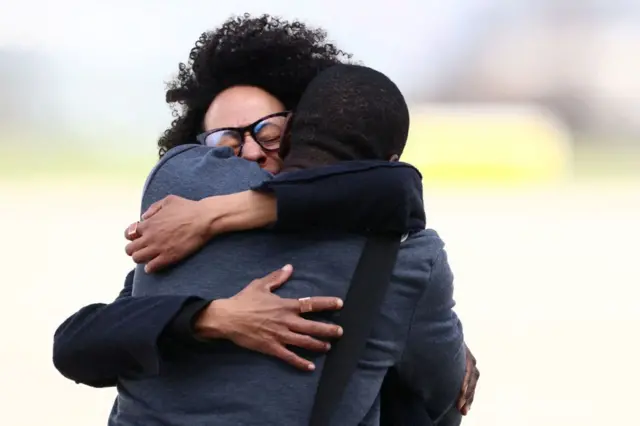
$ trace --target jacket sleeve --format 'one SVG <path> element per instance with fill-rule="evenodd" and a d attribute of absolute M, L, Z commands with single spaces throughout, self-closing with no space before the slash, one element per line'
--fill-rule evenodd
<path fill-rule="evenodd" d="M 421 176 L 416 169 L 406 163 L 374 162 L 346 162 L 336 165 L 283 173 L 253 189 L 274 192 L 277 200 L 278 218 L 275 229 L 296 231 L 314 228 L 327 228 L 357 232 L 396 232 L 403 233 L 424 228 L 425 224 Z"/>
<path fill-rule="evenodd" d="M 131 375 L 150 375 L 157 374 L 160 364 L 159 345 L 164 332 L 185 305 L 202 301 L 196 298 L 169 295 L 137 297 L 132 297 L 133 270 L 126 277 L 124 288 L 116 300 L 108 304 L 98 303 L 85 306 L 62 323 L 55 332 L 53 348 L 53 362 L 57 370 L 64 376 L 79 383 L 94 387 L 104 387 L 115 386 L 118 376 Z"/>
<path fill-rule="evenodd" d="M 461 323 L 453 310 L 453 277 L 444 249 L 440 249 L 433 261 L 427 285 L 416 307 L 403 354 L 400 362 L 396 367 L 400 380 L 410 388 L 412 394 L 416 395 L 418 404 L 423 406 L 433 421 L 457 411 L 453 406 L 460 391 L 465 372 L 465 356 L 464 341 Z"/>

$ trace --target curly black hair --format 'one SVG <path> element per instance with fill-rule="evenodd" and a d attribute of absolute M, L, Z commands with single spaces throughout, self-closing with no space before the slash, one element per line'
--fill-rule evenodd
<path fill-rule="evenodd" d="M 322 71 L 338 63 L 348 62 L 352 56 L 327 41 L 327 34 L 323 29 L 308 27 L 300 21 L 289 22 L 266 14 L 256 18 L 246 14 L 239 17 L 232 17 L 216 30 L 203 33 L 192 48 L 188 63 L 180 63 L 178 75 L 167 84 L 166 101 L 172 105 L 174 120 L 158 141 L 160 157 L 174 146 L 194 142 L 198 133 L 202 131 L 202 125 L 206 111 L 213 100 L 221 91 L 236 85 L 249 85 L 262 88 L 280 100 L 287 110 L 294 110 L 308 84 Z"/>

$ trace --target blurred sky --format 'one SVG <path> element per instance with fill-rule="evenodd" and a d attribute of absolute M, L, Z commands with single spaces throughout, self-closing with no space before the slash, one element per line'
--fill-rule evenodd
<path fill-rule="evenodd" d="M 355 57 L 390 74 L 407 92 L 418 77 L 422 82 L 437 81 L 438 70 L 446 67 L 427 66 L 427 62 L 443 63 L 451 56 L 455 56 L 456 38 L 466 38 L 479 28 L 471 22 L 486 22 L 475 15 L 487 13 L 480 10 L 482 0 L 467 0 L 452 2 L 408 0 L 398 3 L 402 6 L 391 9 L 376 3 L 368 3 L 368 7 L 356 1 L 295 2 L 288 0 L 273 0 L 266 8 L 264 2 L 249 0 L 231 2 L 146 0 L 91 2 L 77 0 L 8 2 L 3 0 L 3 12 L 0 16 L 0 46 L 11 49 L 21 48 L 42 56 L 44 62 L 53 64 L 51 79 L 43 77 L 61 92 L 65 92 L 66 108 L 71 120 L 94 117 L 98 114 L 114 115 L 114 110 L 126 109 L 134 113 L 129 115 L 116 114 L 123 125 L 151 119 L 153 125 L 166 124 L 169 112 L 163 101 L 163 84 L 177 69 L 178 62 L 186 60 L 189 50 L 201 32 L 217 27 L 231 14 L 267 12 L 289 18 L 297 18 L 328 29 L 331 38 L 346 50 L 355 53 Z M 447 49 L 440 48 L 445 42 Z M 426 69 L 431 75 L 424 75 Z"/>
<path fill-rule="evenodd" d="M 574 27 L 584 21 L 602 20 L 615 24 L 612 28 L 632 29 L 640 24 L 640 1 L 625 0 L 400 0 L 389 3 L 380 1 L 330 0 L 319 2 L 241 0 L 230 2 L 195 0 L 115 0 L 108 2 L 69 0 L 27 0 L 16 2 L 0 0 L 0 54 L 4 54 L 0 69 L 7 69 L 9 83 L 0 81 L 7 106 L 0 105 L 0 113 L 8 123 L 20 121 L 23 111 L 27 111 L 29 126 L 46 128 L 63 127 L 78 133 L 94 132 L 101 124 L 109 141 L 117 142 L 112 135 L 138 135 L 154 138 L 170 123 L 170 111 L 164 100 L 164 83 L 176 72 L 178 63 L 187 59 L 189 51 L 201 32 L 215 28 L 231 15 L 247 12 L 258 14 L 266 12 L 288 18 L 299 18 L 308 23 L 325 28 L 341 48 L 354 54 L 354 58 L 386 73 L 395 80 L 411 102 L 437 98 L 439 91 L 458 87 L 466 94 L 473 94 L 477 87 L 496 88 L 483 80 L 467 86 L 461 82 L 474 82 L 473 74 L 493 76 L 494 81 L 513 81 L 535 87 L 535 76 L 553 75 L 552 85 L 564 87 L 577 79 L 563 71 L 562 52 L 551 53 L 539 62 L 547 65 L 541 68 L 517 55 L 518 45 L 505 47 L 503 41 L 512 37 L 514 29 L 529 27 L 529 50 L 542 42 L 536 33 L 556 34 L 534 24 L 551 16 L 558 18 L 566 15 Z M 616 59 L 633 56 L 622 52 L 611 60 L 605 83 L 606 88 L 613 88 L 617 82 L 629 82 Z M 568 109 L 584 110 L 587 103 L 570 91 L 561 101 L 551 100 L 563 107 L 572 102 Z M 603 101 L 595 105 L 632 111 L 627 121 L 633 122 L 640 113 L 640 101 L 630 105 L 610 105 Z M 487 43 L 495 47 L 484 62 L 477 56 L 486 50 Z M 585 121 L 596 121 L 589 114 L 579 111 Z M 547 36 L 543 50 L 556 43 Z M 510 66 L 508 58 L 514 58 L 521 68 Z M 527 99 L 540 94 L 524 92 Z M 635 42 L 640 41 L 640 33 L 635 31 Z M 619 72 L 621 78 L 607 78 Z"/>

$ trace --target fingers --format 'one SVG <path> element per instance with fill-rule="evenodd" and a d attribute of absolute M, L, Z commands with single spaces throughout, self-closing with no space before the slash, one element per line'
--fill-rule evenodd
<path fill-rule="evenodd" d="M 141 220 L 133 223 L 128 226 L 125 231 L 125 238 L 131 241 L 134 241 L 140 238 L 144 234 L 144 230 L 147 226 L 147 222 L 143 222 L 144 216 Z"/>
<path fill-rule="evenodd" d="M 128 240 L 133 241 L 141 236 L 138 231 L 139 222 L 134 222 L 127 227 L 125 231 L 125 238 Z"/>
<path fill-rule="evenodd" d="M 137 264 L 146 263 L 150 261 L 155 258 L 158 254 L 156 249 L 146 247 L 141 249 L 134 252 L 131 256 L 133 261 Z"/>
<path fill-rule="evenodd" d="M 471 397 L 465 404 L 460 411 L 462 415 L 466 416 L 469 412 L 473 401 L 473 397 Z"/>
<path fill-rule="evenodd" d="M 152 273 L 157 272 L 165 268 L 170 265 L 176 263 L 176 259 L 167 255 L 159 255 L 147 263 L 144 268 L 146 273 Z"/>
<path fill-rule="evenodd" d="M 148 219 L 158 212 L 163 207 L 165 203 L 165 199 L 153 203 L 144 213 L 143 213 L 141 217 L 144 221 Z"/>
<path fill-rule="evenodd" d="M 148 242 L 145 238 L 141 237 L 129 243 L 125 246 L 125 251 L 127 255 L 131 256 L 135 253 L 143 249 L 147 246 Z"/>
<path fill-rule="evenodd" d="M 465 371 L 465 375 L 463 380 L 461 389 L 456 404 L 458 410 L 464 415 L 463 409 L 467 401 L 467 394 L 469 383 L 471 379 L 472 367 L 469 357 L 467 356 Z"/>
<path fill-rule="evenodd" d="M 480 374 L 479 370 L 474 365 L 473 370 L 474 370 L 472 375 L 465 395 L 466 399 L 464 406 L 462 408 L 462 414 L 466 415 L 469 411 L 474 400 L 477 382 L 479 378 Z M 474 361 L 475 364 L 475 358 Z"/>
<path fill-rule="evenodd" d="M 289 332 L 283 335 L 280 339 L 282 343 L 317 352 L 324 352 L 329 351 L 331 347 L 330 343 L 321 341 L 314 338 L 310 336 Z"/>
<path fill-rule="evenodd" d="M 467 358 L 467 363 L 465 376 L 462 387 L 456 406 L 462 415 L 467 415 L 470 409 L 474 399 L 476 386 L 480 374 L 475 364 L 476 360 L 472 356 Z"/>
<path fill-rule="evenodd" d="M 462 391 L 461 391 L 456 402 L 456 406 L 459 412 L 460 411 L 464 416 L 465 414 L 463 410 L 467 401 L 465 395 L 466 394 Z"/>
<path fill-rule="evenodd" d="M 285 265 L 284 267 L 271 273 L 264 277 L 253 281 L 251 284 L 256 285 L 267 291 L 271 292 L 283 285 L 291 276 L 293 271 L 292 265 Z"/>
<path fill-rule="evenodd" d="M 132 259 L 136 264 L 141 264 L 146 263 L 145 268 L 145 272 L 150 273 L 156 272 L 172 264 L 177 260 L 167 254 L 161 254 L 157 247 L 149 247 L 150 242 L 144 236 L 133 241 L 126 245 L 125 251 Z"/>
<path fill-rule="evenodd" d="M 308 320 L 300 317 L 296 317 L 295 320 L 288 324 L 290 330 L 297 333 L 324 338 L 332 339 L 341 337 L 343 333 L 342 328 L 337 325 Z"/>
<path fill-rule="evenodd" d="M 472 388 L 471 388 L 469 393 L 467 393 L 467 398 L 464 404 L 461 408 L 460 410 L 461 414 L 466 415 L 467 415 L 470 410 L 472 404 L 474 399 L 475 393 L 475 386 L 474 384 Z"/>
<path fill-rule="evenodd" d="M 315 365 L 309 361 L 302 358 L 294 353 L 283 346 L 279 345 L 274 345 L 272 349 L 269 352 L 274 356 L 301 370 L 311 371 L 315 370 Z"/>
<path fill-rule="evenodd" d="M 301 299 L 288 299 L 287 304 L 291 309 L 301 313 L 314 312 L 331 311 L 339 310 L 343 307 L 343 303 L 342 299 L 334 297 L 329 297 L 315 296 L 317 297 L 304 298 L 305 307 L 304 312 L 301 309 Z"/>

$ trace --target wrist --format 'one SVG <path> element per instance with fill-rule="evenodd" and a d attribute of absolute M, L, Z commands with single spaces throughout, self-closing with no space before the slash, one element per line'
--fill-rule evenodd
<path fill-rule="evenodd" d="M 205 207 L 208 224 L 209 236 L 213 236 L 224 233 L 266 227 L 276 222 L 277 218 L 277 201 L 274 194 L 268 193 L 263 193 L 249 190 L 238 193 L 223 196 L 209 197 L 201 201 Z"/>
<path fill-rule="evenodd" d="M 209 303 L 207 307 L 198 314 L 193 323 L 193 330 L 197 337 L 203 339 L 225 339 L 229 334 L 230 329 L 226 321 L 229 315 L 225 315 L 225 309 L 226 299 L 218 299 Z"/>
<path fill-rule="evenodd" d="M 225 230 L 223 226 L 225 221 L 224 217 L 231 213 L 232 209 L 225 200 L 226 196 L 210 196 L 199 201 L 202 210 L 201 214 L 203 218 L 205 226 L 205 231 L 207 239 L 210 239 L 217 235 L 228 231 Z"/>
<path fill-rule="evenodd" d="M 274 193 L 265 193 L 251 190 L 245 192 L 247 202 L 245 205 L 247 209 L 243 218 L 241 218 L 250 224 L 252 228 L 258 228 L 273 225 L 277 220 L 277 200 Z"/>
<path fill-rule="evenodd" d="M 206 309 L 210 302 L 209 300 L 201 299 L 197 297 L 192 297 L 184 303 L 180 310 L 163 331 L 163 336 L 184 341 L 189 341 L 196 337 L 194 325 L 196 320 L 202 311 Z"/>

